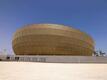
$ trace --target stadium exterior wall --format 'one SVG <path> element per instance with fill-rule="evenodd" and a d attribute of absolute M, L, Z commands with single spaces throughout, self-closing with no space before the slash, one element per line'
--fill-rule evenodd
<path fill-rule="evenodd" d="M 107 63 L 107 57 L 103 57 L 99 56 L 100 57 L 92 56 L 31 56 L 27 55 L 21 56 L 22 55 L 19 55 L 15 56 L 0 56 L 0 59 L 3 61 L 19 61 L 23 62 L 21 61 L 30 62 L 36 62 L 51 63 Z"/>

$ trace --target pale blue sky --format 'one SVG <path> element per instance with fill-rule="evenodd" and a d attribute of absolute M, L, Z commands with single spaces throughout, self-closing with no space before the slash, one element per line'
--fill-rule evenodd
<path fill-rule="evenodd" d="M 10 55 L 12 51 L 12 47 L 11 43 L 13 34 L 17 29 L 22 27 L 25 25 L 35 23 L 48 23 L 63 24 L 69 26 L 73 26 L 73 27 L 81 30 L 82 31 L 86 32 L 92 36 L 96 43 L 96 46 L 95 46 L 97 50 L 101 49 L 102 50 L 105 52 L 107 52 L 107 0 L 0 0 L 0 51 L 4 49 L 8 49 L 7 50 Z"/>

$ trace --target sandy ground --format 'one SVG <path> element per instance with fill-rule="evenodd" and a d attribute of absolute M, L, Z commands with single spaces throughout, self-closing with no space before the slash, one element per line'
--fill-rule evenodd
<path fill-rule="evenodd" d="M 73 63 L 69 64 L 53 63 L 44 63 L 28 62 L 0 62 L 0 80 L 107 80 L 107 64 L 75 64 Z"/>

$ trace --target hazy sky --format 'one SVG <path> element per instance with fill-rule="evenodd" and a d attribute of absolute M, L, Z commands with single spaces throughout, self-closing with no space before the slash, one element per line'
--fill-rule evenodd
<path fill-rule="evenodd" d="M 2 49 L 7 49 L 8 53 L 11 53 L 12 51 L 12 47 L 11 43 L 13 34 L 17 29 L 22 27 L 25 25 L 35 23 L 52 23 L 68 25 L 86 32 L 92 36 L 96 43 L 96 49 L 98 50 L 100 49 L 104 51 L 105 52 L 107 52 L 107 0 L 0 0 L 0 51 L 4 50 Z"/>

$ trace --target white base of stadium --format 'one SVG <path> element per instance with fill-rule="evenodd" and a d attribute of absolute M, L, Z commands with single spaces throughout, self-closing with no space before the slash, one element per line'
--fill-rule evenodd
<path fill-rule="evenodd" d="M 33 62 L 37 62 L 52 63 L 107 63 L 107 57 L 103 57 L 99 56 L 98 57 L 94 56 L 39 56 L 41 55 L 35 56 L 24 55 L 22 56 L 18 55 L 16 56 L 0 56 L 0 60 L 3 61 L 18 61 Z"/>

